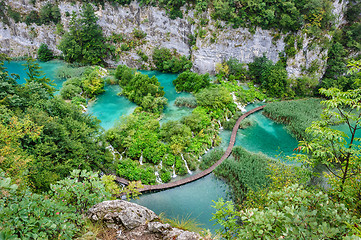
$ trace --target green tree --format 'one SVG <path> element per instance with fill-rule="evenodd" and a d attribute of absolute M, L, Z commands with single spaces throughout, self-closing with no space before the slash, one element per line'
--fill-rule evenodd
<path fill-rule="evenodd" d="M 94 65 L 99 64 L 104 64 L 104 58 L 108 56 L 108 49 L 109 45 L 107 44 L 101 28 L 97 23 L 98 19 L 95 14 L 92 5 L 86 2 L 83 6 L 80 18 L 77 18 L 76 14 L 74 11 L 70 23 L 69 32 L 65 34 L 61 41 L 59 45 L 59 49 L 63 52 L 65 60 L 68 62 L 77 62 L 85 64 L 90 64 Z"/>
<path fill-rule="evenodd" d="M 55 85 L 53 80 L 50 79 L 45 76 L 43 76 L 44 74 L 41 70 L 41 68 L 37 62 L 32 58 L 28 58 L 26 63 L 24 64 L 25 68 L 26 71 L 27 69 L 27 74 L 28 78 L 25 78 L 26 82 L 25 86 L 26 86 L 30 87 L 31 83 L 35 83 L 40 84 L 51 96 L 55 92 L 55 88 L 53 86 Z"/>
<path fill-rule="evenodd" d="M 44 61 L 45 62 L 53 59 L 54 58 L 53 53 L 48 47 L 49 46 L 43 43 L 38 50 L 38 58 L 40 61 Z"/>
<path fill-rule="evenodd" d="M 321 102 L 325 107 L 321 116 L 321 120 L 314 123 L 305 131 L 313 135 L 312 141 L 300 141 L 300 149 L 310 154 L 307 155 L 299 155 L 301 159 L 312 166 L 316 166 L 322 164 L 327 167 L 328 171 L 326 174 L 332 187 L 330 190 L 337 198 L 344 202 L 359 215 L 361 214 L 361 157 L 360 138 L 357 131 L 361 129 L 361 89 L 351 90 L 343 92 L 335 88 L 329 89 L 320 89 L 320 93 L 326 96 L 329 99 Z M 332 126 L 341 124 L 346 126 L 344 131 L 336 129 Z"/>

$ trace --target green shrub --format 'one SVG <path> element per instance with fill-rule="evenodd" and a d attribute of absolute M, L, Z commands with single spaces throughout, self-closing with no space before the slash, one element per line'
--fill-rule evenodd
<path fill-rule="evenodd" d="M 72 99 L 77 96 L 80 96 L 80 94 L 82 91 L 82 89 L 78 86 L 71 84 L 66 84 L 68 85 L 63 86 L 60 91 L 60 95 L 61 95 L 63 99 Z"/>
<path fill-rule="evenodd" d="M 210 78 L 208 73 L 203 75 L 191 72 L 188 70 L 184 72 L 178 75 L 178 76 L 173 82 L 177 91 L 196 92 L 197 92 L 202 89 L 208 87 L 210 84 Z"/>
<path fill-rule="evenodd" d="M 210 167 L 219 160 L 224 155 L 225 151 L 221 149 L 212 149 L 204 155 L 202 156 L 201 163 L 199 167 L 202 170 L 208 169 Z"/>
<path fill-rule="evenodd" d="M 142 61 L 147 62 L 149 57 L 143 52 L 140 50 L 139 51 L 138 49 L 137 54 L 141 57 Z"/>
<path fill-rule="evenodd" d="M 130 48 L 129 44 L 125 43 L 121 44 L 120 50 L 121 49 L 123 51 L 129 51 L 130 49 Z"/>
<path fill-rule="evenodd" d="M 166 183 L 170 181 L 171 179 L 171 173 L 163 168 L 162 168 L 160 172 L 160 177 L 163 183 Z"/>
<path fill-rule="evenodd" d="M 82 214 L 86 213 L 89 208 L 94 205 L 100 202 L 111 199 L 111 194 L 105 190 L 106 188 L 103 182 L 99 177 L 98 174 L 90 171 L 82 170 L 73 170 L 68 178 L 59 181 L 55 184 L 51 184 L 51 191 L 52 189 L 51 198 L 59 202 L 62 201 L 69 207 L 74 209 L 77 214 Z"/>
<path fill-rule="evenodd" d="M 76 214 L 62 201 L 58 201 L 42 195 L 30 192 L 28 189 L 19 190 L 17 185 L 11 183 L 11 179 L 5 177 L 1 169 L 0 170 L 0 200 L 0 220 L 0 227 L 1 231 L 0 236 L 5 237 L 4 239 L 72 239 L 78 230 L 74 223 L 76 223 L 81 220 L 81 216 Z"/>
<path fill-rule="evenodd" d="M 48 47 L 47 45 L 43 43 L 38 50 L 38 58 L 40 61 L 44 61 L 45 62 L 53 59 L 54 58 L 53 53 Z"/>
<path fill-rule="evenodd" d="M 203 89 L 195 95 L 197 102 L 198 106 L 200 106 L 212 109 L 223 109 L 227 108 L 228 105 L 233 103 L 233 100 L 228 90 L 225 88 L 221 86 L 211 86 L 211 87 Z"/>
<path fill-rule="evenodd" d="M 133 36 L 136 38 L 141 39 L 146 37 L 147 35 L 145 32 L 139 29 L 134 28 L 132 32 Z"/>
<path fill-rule="evenodd" d="M 164 72 L 170 72 L 175 73 L 182 72 L 188 70 L 192 67 L 192 62 L 189 60 L 184 56 L 179 56 L 175 50 L 172 54 L 169 49 L 165 48 L 155 48 L 152 55 L 153 62 L 158 70 Z"/>
<path fill-rule="evenodd" d="M 41 23 L 41 22 L 38 12 L 34 10 L 33 10 L 27 15 L 26 15 L 25 20 L 24 22 L 28 25 L 32 25 L 30 24 L 34 23 L 38 25 L 42 24 Z"/>

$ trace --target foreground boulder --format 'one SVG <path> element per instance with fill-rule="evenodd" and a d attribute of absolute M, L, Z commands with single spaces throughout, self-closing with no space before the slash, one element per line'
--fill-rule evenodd
<path fill-rule="evenodd" d="M 100 222 L 105 224 L 109 229 L 116 230 L 116 233 L 114 239 L 123 240 L 152 240 L 161 239 L 184 240 L 197 240 L 201 239 L 199 234 L 175 228 L 168 224 L 161 223 L 159 217 L 152 211 L 140 205 L 122 200 L 115 200 L 111 201 L 105 201 L 94 206 L 87 212 L 87 217 L 94 222 Z"/>

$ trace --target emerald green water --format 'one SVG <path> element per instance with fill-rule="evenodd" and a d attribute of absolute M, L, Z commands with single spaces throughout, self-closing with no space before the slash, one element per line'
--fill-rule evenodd
<path fill-rule="evenodd" d="M 214 205 L 213 200 L 216 201 L 219 197 L 230 201 L 228 185 L 214 176 L 212 173 L 210 175 L 191 183 L 175 188 L 159 192 L 141 195 L 139 199 L 134 201 L 136 203 L 146 207 L 154 211 L 156 214 L 165 213 L 167 218 L 173 218 L 184 219 L 191 218 L 195 219 L 200 223 L 202 228 L 209 229 L 213 232 L 220 226 L 214 226 L 214 221 L 211 222 L 212 214 L 216 211 L 210 206 Z"/>
<path fill-rule="evenodd" d="M 97 97 L 96 101 L 88 104 L 87 113 L 91 114 L 101 120 L 100 125 L 106 130 L 112 127 L 115 122 L 119 120 L 121 116 L 130 114 L 133 112 L 137 105 L 129 100 L 123 96 L 118 96 L 117 93 L 119 93 L 121 89 L 118 85 L 109 85 L 105 86 L 105 91 L 106 92 Z"/>
<path fill-rule="evenodd" d="M 168 99 L 168 103 L 166 107 L 164 109 L 162 118 L 160 122 L 161 124 L 170 120 L 180 120 L 183 116 L 187 116 L 188 115 L 192 112 L 192 108 L 182 107 L 178 107 L 174 105 L 175 99 L 178 97 L 186 97 L 191 96 L 191 94 L 185 92 L 177 93 L 173 84 L 172 81 L 177 78 L 178 75 L 176 74 L 163 73 L 158 71 L 151 71 L 141 70 L 140 72 L 149 76 L 149 77 L 156 76 L 158 79 L 162 87 L 164 87 L 165 94 L 164 97 Z"/>
<path fill-rule="evenodd" d="M 66 65 L 63 61 L 55 60 L 47 62 L 38 62 L 42 72 L 44 72 L 45 76 L 53 80 L 56 85 L 55 87 L 58 91 L 61 88 L 64 81 L 64 79 L 56 79 L 55 76 L 56 70 L 60 67 Z M 26 61 L 12 61 L 10 62 L 5 62 L 4 66 L 6 67 L 9 74 L 11 73 L 15 73 L 19 75 L 20 79 L 18 81 L 19 84 L 22 84 L 26 83 L 25 78 L 27 78 L 27 74 L 24 68 L 26 67 L 22 65 L 26 63 Z"/>

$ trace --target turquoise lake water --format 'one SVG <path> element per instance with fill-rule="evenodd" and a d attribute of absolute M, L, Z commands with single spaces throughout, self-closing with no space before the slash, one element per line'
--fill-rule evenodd
<path fill-rule="evenodd" d="M 59 90 L 62 86 L 64 79 L 56 79 L 55 76 L 56 70 L 60 67 L 66 65 L 63 61 L 53 60 L 54 61 L 44 62 L 38 62 L 40 67 L 41 67 L 41 71 L 43 71 L 45 75 L 46 76 L 52 80 L 54 80 L 55 85 L 56 84 L 55 88 Z M 11 62 L 5 62 L 4 66 L 6 67 L 10 75 L 10 73 L 14 73 L 18 74 L 20 78 L 18 82 L 20 84 L 26 83 L 25 78 L 27 78 L 27 72 L 24 68 L 26 67 L 22 65 L 26 63 L 26 61 L 13 61 Z"/>
<path fill-rule="evenodd" d="M 196 218 L 204 227 L 213 231 L 217 228 L 210 220 L 214 211 L 212 207 L 213 203 L 212 200 L 216 201 L 220 198 L 230 200 L 228 185 L 211 174 L 201 179 L 183 186 L 156 193 L 144 194 L 136 202 L 151 209 L 158 214 L 164 212 L 168 218 Z M 283 125 L 275 123 L 264 116 L 259 112 L 248 117 L 254 123 L 251 127 L 238 131 L 235 145 L 240 145 L 253 152 L 262 152 L 270 157 L 274 157 L 282 152 L 285 154 L 291 154 L 293 149 L 297 146 L 297 141 L 286 132 Z M 119 86 L 114 86 L 110 85 L 105 87 L 106 92 L 99 96 L 95 102 L 89 104 L 88 113 L 92 114 L 101 120 L 101 126 L 105 129 L 109 129 L 123 115 L 130 114 L 135 109 L 136 105 L 125 98 L 116 94 L 120 91 Z M 163 117 L 160 123 L 172 120 L 177 120 L 191 113 L 192 109 L 184 107 L 178 107 L 174 105 L 175 99 L 179 96 L 189 96 L 189 93 L 177 93 L 172 83 L 177 76 L 176 74 L 166 74 L 154 71 L 140 71 L 151 76 L 155 75 L 159 80 L 165 91 L 165 96 L 168 100 L 168 104 L 165 108 Z M 47 77 L 54 79 L 54 71 L 65 63 L 53 61 L 46 63 L 40 63 Z M 9 72 L 19 73 L 21 78 L 20 83 L 25 82 L 24 78 L 26 74 L 21 65 L 25 62 L 12 62 L 7 65 Z M 221 147 L 226 148 L 229 142 L 231 131 L 221 131 L 222 142 Z M 254 104 L 246 107 L 249 110 L 262 104 Z M 63 81 L 56 80 L 57 88 L 61 87 Z"/>

